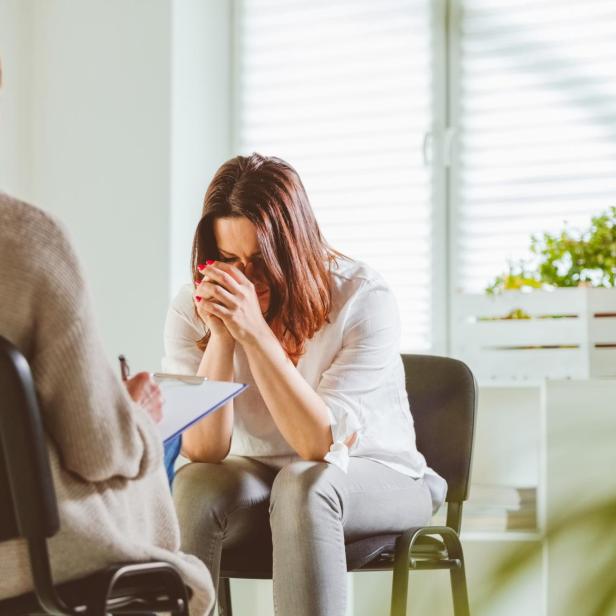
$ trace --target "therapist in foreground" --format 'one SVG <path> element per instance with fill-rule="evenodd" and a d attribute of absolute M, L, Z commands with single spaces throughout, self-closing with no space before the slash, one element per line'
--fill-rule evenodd
<path fill-rule="evenodd" d="M 0 192 L 0 333 L 18 347 L 30 363 L 40 407 L 60 518 L 60 531 L 48 541 L 53 578 L 56 583 L 80 578 L 109 565 L 122 562 L 165 561 L 173 564 L 193 591 L 191 616 L 205 616 L 213 602 L 213 588 L 208 571 L 197 558 L 179 552 L 179 529 L 162 463 L 163 451 L 160 436 L 154 423 L 161 414 L 160 391 L 145 372 L 123 383 L 107 361 L 95 328 L 87 286 L 77 260 L 63 229 L 45 212 L 15 200 Z M 25 539 L 0 541 L 0 600 L 32 591 L 33 585 Z"/>
<path fill-rule="evenodd" d="M 194 284 L 183 287 L 169 309 L 165 332 L 165 370 L 251 384 L 245 393 L 190 429 L 184 436 L 182 453 L 192 461 L 177 473 L 174 494 L 182 531 L 182 548 L 202 558 L 217 584 L 222 548 L 259 543 L 272 531 L 274 600 L 277 616 L 343 616 L 346 608 L 345 541 L 376 533 L 391 533 L 426 524 L 445 498 L 446 484 L 427 464 L 417 449 L 399 349 L 400 327 L 395 297 L 381 276 L 365 265 L 339 254 L 324 241 L 298 173 L 283 160 L 255 155 L 231 159 L 217 171 L 206 193 L 202 215 L 194 237 L 192 260 Z"/>
<path fill-rule="evenodd" d="M 162 463 L 162 443 L 154 422 L 161 418 L 160 390 L 145 372 L 122 383 L 106 359 L 95 325 L 87 285 L 75 254 L 63 228 L 45 212 L 0 193 L 0 334 L 16 345 L 30 363 L 39 403 L 60 519 L 60 531 L 47 541 L 54 583 L 81 578 L 108 565 L 125 562 L 164 561 L 173 564 L 193 591 L 190 616 L 204 616 L 213 605 L 213 589 L 209 572 L 197 558 L 179 552 L 179 529 Z M 0 600 L 30 592 L 33 588 L 27 545 L 24 539 L 0 541 Z"/>

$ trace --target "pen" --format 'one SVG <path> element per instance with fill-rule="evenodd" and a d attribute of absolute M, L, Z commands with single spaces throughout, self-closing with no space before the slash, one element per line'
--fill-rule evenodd
<path fill-rule="evenodd" d="M 123 381 L 127 381 L 130 373 L 130 370 L 128 364 L 124 355 L 119 355 L 118 359 L 119 359 L 120 364 L 121 376 Z"/>

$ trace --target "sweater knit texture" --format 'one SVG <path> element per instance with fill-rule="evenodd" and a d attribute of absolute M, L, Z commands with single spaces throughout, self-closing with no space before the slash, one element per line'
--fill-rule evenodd
<path fill-rule="evenodd" d="M 100 339 L 95 329 L 89 296 L 77 259 L 62 228 L 47 213 L 0 193 L 0 333 L 18 347 L 31 366 L 43 420 L 60 516 L 60 531 L 48 541 L 54 581 L 60 582 L 86 575 L 113 563 L 161 560 L 176 566 L 194 594 L 190 607 L 191 615 L 202 616 L 210 611 L 214 594 L 211 577 L 200 559 L 179 552 L 179 529 L 162 462 L 162 445 L 157 430 L 145 411 L 132 402 L 120 380 L 106 360 Z M 0 598 L 20 595 L 33 589 L 25 540 L 17 539 L 0 543 Z"/>

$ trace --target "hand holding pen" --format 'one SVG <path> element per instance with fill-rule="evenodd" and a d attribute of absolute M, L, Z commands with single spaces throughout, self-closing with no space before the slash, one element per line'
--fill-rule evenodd
<path fill-rule="evenodd" d="M 148 372 L 141 372 L 130 378 L 130 370 L 124 354 L 119 356 L 121 374 L 122 380 L 125 384 L 131 398 L 144 409 L 155 423 L 161 422 L 162 417 L 162 395 L 159 387 Z"/>

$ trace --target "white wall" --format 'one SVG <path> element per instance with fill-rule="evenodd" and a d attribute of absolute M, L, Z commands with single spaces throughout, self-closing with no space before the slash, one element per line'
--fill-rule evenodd
<path fill-rule="evenodd" d="M 232 3 L 228 0 L 177 0 L 173 2 L 172 115 L 171 247 L 171 289 L 174 294 L 180 285 L 190 280 L 189 261 L 194 230 L 200 216 L 205 190 L 217 168 L 231 156 L 231 13 Z"/>
<path fill-rule="evenodd" d="M 125 352 L 134 367 L 156 368 L 161 354 L 161 330 L 168 298 L 169 246 L 168 235 L 169 223 L 170 59 L 169 4 L 168 0 L 124 0 L 33 1 L 34 5 L 31 35 L 33 59 L 32 88 L 32 184 L 35 203 L 57 215 L 67 225 L 84 265 L 94 297 L 97 315 L 110 357 Z"/>
<path fill-rule="evenodd" d="M 0 0 L 0 50 L 6 79 L 0 94 L 0 188 L 56 214 L 69 230 L 91 286 L 97 319 L 110 359 L 125 352 L 133 369 L 157 369 L 162 353 L 162 330 L 169 299 L 181 282 L 189 281 L 188 256 L 205 189 L 215 169 L 229 157 L 229 92 L 230 4 L 224 0 Z"/>
<path fill-rule="evenodd" d="M 31 64 L 31 55 L 29 51 L 29 32 L 30 8 L 29 3 L 22 0 L 0 0 L 0 58 L 3 68 L 3 86 L 0 90 L 0 189 L 27 201 L 32 197 L 29 170 L 30 148 L 29 117 L 30 101 L 29 89 Z"/>

